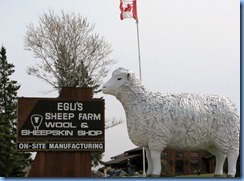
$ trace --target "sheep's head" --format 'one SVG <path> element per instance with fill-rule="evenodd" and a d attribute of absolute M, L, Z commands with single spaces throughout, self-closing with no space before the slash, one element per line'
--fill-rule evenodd
<path fill-rule="evenodd" d="M 134 73 L 132 73 L 128 70 L 124 68 L 118 68 L 112 73 L 112 77 L 102 86 L 102 92 L 105 94 L 110 94 L 116 96 L 117 96 L 118 90 L 122 85 L 124 85 L 129 82 L 130 79 L 135 76 Z"/>

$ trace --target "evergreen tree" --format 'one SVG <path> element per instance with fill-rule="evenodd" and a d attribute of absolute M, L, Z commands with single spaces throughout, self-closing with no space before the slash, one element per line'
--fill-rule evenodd
<path fill-rule="evenodd" d="M 17 92 L 20 87 L 15 80 L 11 80 L 10 77 L 14 72 L 14 65 L 7 62 L 6 50 L 3 46 L 0 51 L 0 110 L 0 176 L 4 177 L 17 176 L 24 176 L 25 173 L 23 171 L 31 162 L 30 153 L 18 152 L 16 148 L 17 126 Z"/>

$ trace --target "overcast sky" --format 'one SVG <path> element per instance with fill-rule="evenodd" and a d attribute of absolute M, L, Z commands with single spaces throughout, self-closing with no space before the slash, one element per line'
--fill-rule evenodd
<path fill-rule="evenodd" d="M 142 82 L 149 90 L 160 92 L 189 92 L 224 95 L 230 98 L 240 111 L 240 0 L 138 0 L 137 4 L 138 8 L 140 43 L 142 67 Z M 14 64 L 16 72 L 14 73 L 13 77 L 21 86 L 18 96 L 33 97 L 57 97 L 59 93 L 55 92 L 47 94 L 42 93 L 53 88 L 35 77 L 27 75 L 26 71 L 27 67 L 38 63 L 38 59 L 34 58 L 32 53 L 25 51 L 23 46 L 24 38 L 27 29 L 26 25 L 31 22 L 37 25 L 39 16 L 51 9 L 58 13 L 62 10 L 66 12 L 71 12 L 80 13 L 83 17 L 87 17 L 88 21 L 96 25 L 95 32 L 99 33 L 106 41 L 112 45 L 113 52 L 110 57 L 115 59 L 119 62 L 112 68 L 124 67 L 132 70 L 139 76 L 136 25 L 133 19 L 120 20 L 119 0 L 57 0 L 53 1 L 47 0 L 0 0 L 0 44 L 6 48 L 9 62 Z M 106 148 L 104 161 L 115 155 L 135 147 L 129 140 L 125 122 L 121 125 L 106 131 Z M 99 94 L 97 97 L 103 96 L 106 102 L 106 118 L 125 119 L 125 115 L 122 107 L 116 98 L 108 95 Z M 110 78 L 110 74 L 104 81 L 105 82 Z"/>

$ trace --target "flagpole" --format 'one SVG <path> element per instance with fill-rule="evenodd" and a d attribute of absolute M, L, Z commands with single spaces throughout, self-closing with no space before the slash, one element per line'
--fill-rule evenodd
<path fill-rule="evenodd" d="M 137 37 L 138 51 L 139 66 L 139 71 L 140 81 L 142 81 L 142 75 L 141 66 L 141 62 L 140 47 L 139 32 L 139 30 L 138 19 L 136 20 L 137 32 Z M 145 149 L 143 146 L 142 150 L 143 162 L 143 176 L 146 176 L 145 167 Z"/>
<path fill-rule="evenodd" d="M 138 23 L 139 24 L 138 20 L 137 7 L 136 0 L 132 0 L 132 17 L 136 20 L 137 32 L 137 37 L 138 51 L 139 67 L 139 71 L 140 81 L 142 81 L 142 77 L 141 64 L 140 45 L 139 36 L 139 27 Z M 131 4 L 127 4 L 126 10 L 123 6 L 123 0 L 120 0 L 120 8 L 121 12 L 120 17 L 122 21 L 124 19 L 123 14 L 125 12 L 131 12 Z M 143 164 L 143 176 L 146 176 L 145 167 L 145 149 L 146 148 L 142 147 Z"/>
<path fill-rule="evenodd" d="M 140 46 L 139 31 L 139 25 L 138 16 L 137 9 L 136 0 L 135 0 L 135 4 L 136 8 L 135 7 L 136 13 L 136 20 L 137 32 L 137 36 L 138 52 L 139 67 L 139 71 L 140 81 L 142 81 L 142 76 L 141 65 L 141 61 Z M 145 167 L 145 149 L 143 146 L 142 148 L 143 164 L 143 176 L 146 176 Z"/>
<path fill-rule="evenodd" d="M 138 19 L 136 20 L 137 32 L 137 37 L 138 51 L 139 66 L 139 71 L 140 81 L 142 81 L 141 65 L 141 61 L 140 48 L 139 32 L 139 30 Z"/>

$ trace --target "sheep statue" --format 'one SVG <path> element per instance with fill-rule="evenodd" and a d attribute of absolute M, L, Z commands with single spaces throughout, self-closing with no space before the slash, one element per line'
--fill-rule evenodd
<path fill-rule="evenodd" d="M 142 86 L 140 81 L 134 76 L 136 75 L 124 68 L 119 68 L 113 72 L 109 81 L 102 86 L 102 92 L 105 94 L 110 94 L 116 97 L 122 104 L 126 114 L 127 126 L 129 137 L 135 145 L 145 148 L 148 165 L 147 176 L 159 176 L 161 172 L 161 164 L 160 160 L 161 152 L 166 148 L 181 150 L 206 150 L 216 156 L 216 161 L 215 176 L 221 176 L 223 173 L 223 165 L 227 155 L 228 163 L 228 177 L 234 177 L 236 173 L 236 164 L 239 153 L 239 142 L 240 124 L 238 112 L 233 103 L 227 98 L 215 95 L 204 95 L 189 93 L 154 93 L 149 91 Z"/>

